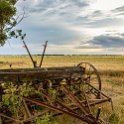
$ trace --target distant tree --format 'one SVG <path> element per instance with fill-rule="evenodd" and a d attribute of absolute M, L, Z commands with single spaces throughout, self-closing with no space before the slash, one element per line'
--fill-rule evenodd
<path fill-rule="evenodd" d="M 0 0 L 0 44 L 1 46 L 5 44 L 5 43 L 8 38 L 14 37 L 18 38 L 16 37 L 21 36 L 23 39 L 25 35 L 22 36 L 22 30 L 13 30 L 13 29 L 23 18 L 23 16 L 20 20 L 19 17 L 16 17 L 17 10 L 15 4 L 16 4 L 18 0 Z"/>

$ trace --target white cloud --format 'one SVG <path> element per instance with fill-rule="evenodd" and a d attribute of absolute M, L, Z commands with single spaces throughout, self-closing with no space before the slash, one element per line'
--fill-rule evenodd
<path fill-rule="evenodd" d="M 94 0 L 97 1 L 93 3 L 95 4 L 92 4 L 91 8 L 90 6 L 91 9 L 100 10 L 112 10 L 113 9 L 121 6 L 124 5 L 124 0 Z"/>
<path fill-rule="evenodd" d="M 124 18 L 122 9 L 123 9 L 124 4 L 124 0 L 30 0 L 22 1 L 20 0 L 17 5 L 19 10 L 21 10 L 24 6 L 26 11 L 26 12 L 29 16 L 23 20 L 23 22 L 18 26 L 21 28 L 27 33 L 27 36 L 26 41 L 30 43 L 28 44 L 32 44 L 31 47 L 33 53 L 37 53 L 39 50 L 37 49 L 41 43 L 41 41 L 48 40 L 49 40 L 50 47 L 48 52 L 51 53 L 76 53 L 98 53 L 96 52 L 102 53 L 105 49 L 101 47 L 102 48 L 96 49 L 95 46 L 91 49 L 92 45 L 87 43 L 95 37 L 98 37 L 102 35 L 110 34 L 115 35 L 124 33 Z M 86 49 L 75 49 L 75 47 L 77 47 L 81 44 L 82 44 L 85 43 L 85 45 Z M 89 50 L 88 48 L 88 44 L 90 48 Z M 108 52 L 112 53 L 112 50 Z"/>

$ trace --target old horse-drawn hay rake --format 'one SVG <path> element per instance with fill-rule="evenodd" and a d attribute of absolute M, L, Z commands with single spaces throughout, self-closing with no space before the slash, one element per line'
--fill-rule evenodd
<path fill-rule="evenodd" d="M 100 124 L 105 123 L 99 118 L 100 112 L 100 108 L 94 112 L 94 106 L 98 104 L 103 103 L 108 101 L 111 102 L 111 98 L 110 98 L 101 92 L 101 80 L 99 75 L 95 67 L 89 63 L 83 62 L 75 66 L 71 67 L 37 68 L 32 58 L 31 58 L 35 68 L 31 69 L 28 68 L 24 69 L 6 69 L 0 70 L 0 82 L 1 80 L 0 95 L 1 104 L 0 109 L 0 117 L 1 123 L 6 124 L 11 124 L 15 123 L 20 124 L 22 123 L 29 124 L 37 117 L 43 117 L 47 113 L 51 114 L 52 116 L 56 116 L 66 114 L 76 118 L 84 122 L 91 124 Z M 11 91 L 7 89 L 8 83 L 13 86 Z M 10 102 L 5 104 L 5 99 L 11 98 Z M 15 112 L 8 106 L 13 106 L 11 105 L 15 106 Z M 40 64 L 41 65 L 42 61 Z"/>

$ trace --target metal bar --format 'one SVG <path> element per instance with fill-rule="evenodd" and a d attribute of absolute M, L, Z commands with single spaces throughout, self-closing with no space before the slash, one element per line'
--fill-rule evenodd
<path fill-rule="evenodd" d="M 90 106 L 92 106 L 102 103 L 109 101 L 109 99 L 90 99 L 89 101 L 88 99 L 89 105 Z M 84 104 L 86 103 L 86 100 L 82 100 L 84 101 L 79 101 Z M 69 104 L 67 104 L 67 106 L 71 106 L 75 104 L 73 103 Z"/>
<path fill-rule="evenodd" d="M 28 53 L 31 60 L 34 67 L 35 69 L 36 66 L 32 56 L 24 40 L 23 39 L 23 43 Z"/>
<path fill-rule="evenodd" d="M 11 117 L 9 117 L 1 113 L 0 112 L 0 116 L 8 119 L 16 122 L 21 123 L 21 121 L 13 118 Z"/>
<path fill-rule="evenodd" d="M 23 98 L 23 102 L 27 116 L 30 117 L 32 116 L 29 109 L 28 108 L 28 107 L 24 99 Z"/>
<path fill-rule="evenodd" d="M 97 91 L 105 97 L 106 97 L 111 100 L 112 99 L 99 90 L 95 88 L 95 87 L 88 83 L 85 84 L 87 84 L 91 87 Z"/>
<path fill-rule="evenodd" d="M 75 111 L 71 109 L 61 102 L 59 100 L 55 99 L 55 101 L 54 101 L 56 105 L 57 103 L 61 106 L 65 108 L 62 109 L 66 108 L 65 109 L 75 114 L 78 114 L 76 113 L 75 112 Z M 48 95 L 44 93 L 41 93 L 50 101 L 52 101 Z"/>
<path fill-rule="evenodd" d="M 109 101 L 109 99 L 102 99 L 104 100 L 100 99 L 102 100 L 96 101 L 89 103 L 90 106 L 96 105 L 104 102 Z"/>
<path fill-rule="evenodd" d="M 47 100 L 51 103 L 52 100 L 50 98 L 46 93 L 42 91 L 42 95 L 46 98 L 47 98 Z"/>
<path fill-rule="evenodd" d="M 66 109 L 71 112 L 78 115 L 76 112 L 65 105 L 61 102 L 57 100 L 56 101 L 58 104 Z"/>
<path fill-rule="evenodd" d="M 86 101 L 87 107 L 89 111 L 89 114 L 91 114 L 90 106 L 85 93 L 84 91 L 84 87 L 82 91 Z"/>
<path fill-rule="evenodd" d="M 95 120 L 95 122 L 92 121 L 88 124 L 107 124 L 102 120 L 100 119 L 96 121 L 95 118 L 92 118 L 91 115 L 92 114 L 89 114 L 84 117 L 88 119 L 91 117 L 93 120 Z M 56 116 L 62 115 L 62 113 L 57 113 L 53 115 L 53 117 Z M 73 110 L 76 110 L 80 108 L 78 108 L 73 108 Z"/>
<path fill-rule="evenodd" d="M 68 110 L 68 111 L 78 115 L 77 112 L 76 114 L 74 110 L 78 109 L 78 107 L 76 108 L 77 107 L 70 109 L 68 104 L 67 106 L 62 103 L 58 100 L 53 101 L 56 103 L 55 107 L 56 105 L 57 107 L 57 102 L 60 106 L 65 107 L 60 109 L 64 109 Z M 99 103 L 104 102 L 109 99 L 103 99 L 105 100 L 100 99 L 102 100 L 98 99 L 92 99 L 87 101 L 90 102 L 95 101 L 91 104 L 89 105 L 94 105 L 95 103 L 96 100 L 96 104 Z M 46 98 L 50 100 L 50 97 L 45 93 L 42 94 L 46 97 Z M 92 120 L 87 116 L 84 118 L 87 118 L 88 117 L 89 120 L 92 121 L 94 120 L 95 118 Z M 81 103 L 86 103 L 86 99 L 85 101 L 81 101 Z M 90 113 L 86 114 L 88 115 L 92 114 Z M 87 107 L 86 105 L 85 107 Z M 59 114 L 60 114 L 60 113 L 59 112 Z M 93 117 L 92 116 L 92 118 L 93 118 Z"/>
<path fill-rule="evenodd" d="M 59 67 L 57 68 L 49 68 L 35 69 L 37 68 L 33 69 L 16 69 L 10 70 L 6 69 L 4 70 L 0 70 L 0 76 L 1 78 L 2 76 L 1 75 L 10 76 L 10 74 L 14 74 L 12 75 L 17 74 L 23 74 L 38 73 L 43 73 L 47 72 L 49 75 L 49 73 L 53 73 L 54 75 L 54 73 L 58 74 L 58 72 L 61 77 L 61 73 L 65 73 L 65 76 L 67 72 L 67 74 L 70 73 L 68 74 L 78 73 L 78 74 L 82 73 L 81 69 L 77 67 L 67 67 L 69 68 L 65 67 Z"/>
<path fill-rule="evenodd" d="M 78 104 L 78 107 L 82 110 L 83 114 L 88 114 L 89 112 L 83 104 L 81 104 L 80 100 L 76 97 L 63 86 L 62 85 L 62 89 L 69 98 L 69 99 L 74 101 L 77 106 Z"/>
<path fill-rule="evenodd" d="M 43 54 L 42 52 L 41 60 L 39 66 L 40 68 L 42 65 L 43 61 L 46 49 L 48 41 L 46 41 L 44 47 Z"/>
<path fill-rule="evenodd" d="M 71 112 L 75 114 L 78 114 L 76 113 L 75 112 L 75 111 L 71 109 L 61 102 L 59 100 L 55 99 L 54 103 L 55 101 L 55 104 L 59 103 L 58 104 L 66 109 Z M 50 101 L 52 101 L 52 99 L 50 99 L 50 97 L 45 93 L 41 93 Z"/>
<path fill-rule="evenodd" d="M 34 118 L 41 116 L 47 113 L 48 112 L 50 111 L 48 110 L 44 110 L 44 111 L 36 115 L 30 117 L 22 121 L 21 123 L 32 121 Z"/>
<path fill-rule="evenodd" d="M 98 110 L 96 117 L 96 120 L 98 120 L 100 115 L 101 109 L 101 107 L 99 107 Z"/>
<path fill-rule="evenodd" d="M 39 101 L 38 101 L 24 97 L 25 100 L 31 102 L 40 106 L 42 106 L 50 109 L 51 110 L 64 113 L 79 119 L 79 120 L 86 121 L 85 118 L 71 112 L 67 111 L 63 109 L 58 108 L 55 106 L 46 104 L 46 103 Z M 87 122 L 89 122 L 90 123 L 88 119 Z"/>
<path fill-rule="evenodd" d="M 97 124 L 98 124 L 95 118 L 94 117 L 87 108 L 87 107 L 80 102 L 80 100 L 76 97 L 69 91 L 68 90 L 66 87 L 62 86 L 62 90 L 63 88 L 65 92 L 69 97 L 70 99 L 74 101 L 77 106 L 78 104 L 78 106 L 82 111 L 84 115 L 83 115 L 85 119 L 86 122 L 87 120 L 89 124 L 94 124 L 92 123 Z M 87 117 L 87 115 L 88 115 L 88 116 Z"/>
<path fill-rule="evenodd" d="M 70 109 L 69 106 L 68 106 L 64 104 L 60 101 L 56 99 L 55 98 L 55 103 L 57 103 L 61 106 L 65 108 L 62 109 L 66 108 L 65 109 L 73 113 L 78 115 L 79 114 L 75 112 L 74 109 Z M 50 99 L 48 95 L 46 95 L 49 99 Z"/>
<path fill-rule="evenodd" d="M 112 112 L 114 109 L 114 107 L 112 99 L 110 100 L 111 104 Z"/>

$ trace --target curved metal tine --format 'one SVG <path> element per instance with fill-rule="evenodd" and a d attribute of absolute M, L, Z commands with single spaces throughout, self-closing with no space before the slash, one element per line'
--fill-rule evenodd
<path fill-rule="evenodd" d="M 68 96 L 68 98 L 69 98 L 74 101 L 74 102 L 80 109 L 81 111 L 82 109 L 82 116 L 81 117 L 85 118 L 85 122 L 86 120 L 89 121 L 89 124 L 94 124 L 92 123 L 97 124 L 98 124 L 95 119 L 93 115 L 92 114 L 91 112 L 90 114 L 90 109 L 89 109 L 87 105 L 87 107 L 81 103 L 81 101 L 77 98 L 79 97 L 74 96 L 72 92 L 68 91 L 68 89 L 66 87 L 62 86 L 62 87 L 64 91 Z M 87 108 L 88 108 L 88 109 L 87 110 Z M 95 122 L 96 122 L 97 123 L 95 123 Z"/>

